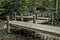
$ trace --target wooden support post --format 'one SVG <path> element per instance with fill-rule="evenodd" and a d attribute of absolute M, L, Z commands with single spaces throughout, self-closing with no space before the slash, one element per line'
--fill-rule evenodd
<path fill-rule="evenodd" d="M 16 12 L 15 14 L 15 18 L 14 18 L 16 22 Z"/>
<path fill-rule="evenodd" d="M 36 13 L 35 16 L 36 14 L 36 20 L 38 16 Z"/>
<path fill-rule="evenodd" d="M 23 21 L 23 14 L 21 12 L 21 21 Z"/>
<path fill-rule="evenodd" d="M 33 19 L 33 23 L 36 23 L 36 18 L 34 14 Z"/>
<path fill-rule="evenodd" d="M 54 23 L 54 18 L 52 17 L 54 17 L 52 13 L 51 18 L 52 24 L 51 22 L 52 26 L 54 24 L 53 21 Z"/>
<path fill-rule="evenodd" d="M 51 16 L 52 24 L 53 25 L 55 25 L 55 17 L 54 12 Z"/>
<path fill-rule="evenodd" d="M 10 33 L 10 25 L 9 20 L 10 22 L 10 16 L 7 16 L 7 33 Z"/>

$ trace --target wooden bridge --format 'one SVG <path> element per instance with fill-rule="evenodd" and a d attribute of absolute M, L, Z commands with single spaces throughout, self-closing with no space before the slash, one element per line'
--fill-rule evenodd
<path fill-rule="evenodd" d="M 39 24 L 30 23 L 26 22 L 16 21 L 10 21 L 10 24 L 13 26 L 19 26 L 20 28 L 20 26 L 28 28 L 40 30 L 52 33 L 59 34 L 60 36 L 60 27 L 52 26 Z"/>
<path fill-rule="evenodd" d="M 45 36 L 46 38 L 47 40 L 47 38 L 51 40 L 54 39 L 60 40 L 60 27 L 52 26 L 47 25 L 37 24 L 27 22 L 15 21 L 10 21 L 11 27 L 12 25 L 14 29 L 14 27 L 17 28 L 18 28 L 18 30 L 22 28 L 25 29 L 23 28 L 27 28 L 29 31 L 29 29 L 41 31 L 40 32 L 42 31 L 45 32 L 47 32 L 47 34 L 42 34 L 44 39 Z M 50 34 L 47 36 L 47 35 L 49 32 Z M 53 35 L 51 37 L 51 34 L 55 34 Z M 55 36 L 54 37 L 54 35 L 55 35 Z M 57 35 L 57 36 L 56 37 L 56 35 Z"/>
<path fill-rule="evenodd" d="M 7 21 L 8 32 L 10 32 L 10 30 L 9 24 L 12 24 L 10 26 L 13 26 L 14 29 L 14 27 L 20 29 L 21 27 L 24 28 L 36 30 L 45 32 L 53 34 L 59 36 L 56 38 L 60 40 L 60 27 L 53 26 L 40 24 L 28 22 L 18 21 L 16 21 L 12 20 L 14 21 L 9 21 L 9 17 L 8 16 Z"/>
<path fill-rule="evenodd" d="M 34 23 L 29 22 L 17 21 L 9 21 L 9 17 L 7 17 L 7 23 L 11 23 L 9 24 L 16 26 L 20 26 L 28 28 L 40 30 L 53 33 L 55 34 L 59 34 L 60 36 L 60 27 L 50 26 L 49 25 L 45 25 Z M 28 18 L 29 18 L 29 17 L 28 16 Z M 46 19 L 46 18 L 45 17 L 45 19 Z M 39 22 L 39 21 L 38 20 L 38 22 Z M 8 24 L 8 26 L 9 26 L 9 25 Z"/>

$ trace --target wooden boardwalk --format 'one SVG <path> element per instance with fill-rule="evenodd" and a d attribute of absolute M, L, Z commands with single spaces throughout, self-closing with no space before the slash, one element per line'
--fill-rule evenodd
<path fill-rule="evenodd" d="M 59 34 L 60 36 L 60 27 L 51 26 L 47 25 L 37 24 L 27 22 L 15 21 L 10 21 L 10 24 L 14 26 L 19 26 L 20 27 L 21 26 L 27 28 L 35 29 L 44 31 L 52 33 Z"/>

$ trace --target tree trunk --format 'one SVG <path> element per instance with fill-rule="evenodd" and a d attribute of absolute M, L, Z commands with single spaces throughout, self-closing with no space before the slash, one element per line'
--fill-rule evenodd
<path fill-rule="evenodd" d="M 56 17 L 55 15 L 56 19 L 56 23 L 58 20 L 58 16 L 57 18 L 58 12 L 58 1 L 60 0 L 56 0 Z"/>

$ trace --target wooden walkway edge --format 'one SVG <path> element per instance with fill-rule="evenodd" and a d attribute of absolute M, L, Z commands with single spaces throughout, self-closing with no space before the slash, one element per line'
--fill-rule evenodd
<path fill-rule="evenodd" d="M 37 24 L 25 22 L 17 21 L 10 21 L 10 24 L 15 26 L 15 25 L 20 27 L 20 26 L 28 28 L 40 30 L 53 33 L 58 34 L 60 35 L 60 27 L 51 26 L 47 25 Z"/>

